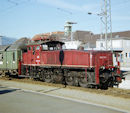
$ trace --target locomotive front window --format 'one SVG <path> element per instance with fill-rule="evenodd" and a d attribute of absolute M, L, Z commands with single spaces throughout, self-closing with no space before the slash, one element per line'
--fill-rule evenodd
<path fill-rule="evenodd" d="M 40 47 L 38 46 L 37 45 L 36 50 L 40 50 Z"/>
<path fill-rule="evenodd" d="M 31 49 L 31 47 L 28 47 L 29 52 Z"/>

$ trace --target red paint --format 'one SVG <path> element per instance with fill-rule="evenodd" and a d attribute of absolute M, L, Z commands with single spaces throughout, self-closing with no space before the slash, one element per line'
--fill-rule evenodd
<path fill-rule="evenodd" d="M 122 80 L 121 77 L 116 77 L 116 81 L 120 83 L 121 83 Z"/>

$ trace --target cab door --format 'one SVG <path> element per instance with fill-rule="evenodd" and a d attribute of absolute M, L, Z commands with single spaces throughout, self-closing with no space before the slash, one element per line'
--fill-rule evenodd
<path fill-rule="evenodd" d="M 41 64 L 40 57 L 41 57 L 40 53 L 41 55 L 41 47 L 42 46 L 38 45 L 36 46 L 35 47 L 35 63 L 37 64 Z"/>

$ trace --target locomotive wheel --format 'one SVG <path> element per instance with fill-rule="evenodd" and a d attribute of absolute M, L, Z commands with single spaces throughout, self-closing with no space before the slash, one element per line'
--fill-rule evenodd
<path fill-rule="evenodd" d="M 52 78 L 50 74 L 45 74 L 44 77 L 45 82 L 50 83 L 52 82 Z"/>
<path fill-rule="evenodd" d="M 66 75 L 65 80 L 68 85 L 75 86 L 79 86 L 77 74 L 77 72 L 71 71 L 73 72 L 69 72 L 67 76 Z"/>
<path fill-rule="evenodd" d="M 89 83 L 92 83 L 92 79 L 90 74 L 88 72 L 86 77 L 84 74 L 84 76 L 79 78 L 79 85 L 82 87 L 86 87 L 84 88 L 89 87 L 93 86 Z"/>
<path fill-rule="evenodd" d="M 85 77 L 81 77 L 79 80 L 79 84 L 81 87 L 85 87 L 85 89 L 88 85 L 88 82 Z"/>
<path fill-rule="evenodd" d="M 65 80 L 67 84 L 73 86 L 74 84 L 74 77 L 70 76 L 66 76 L 68 77 L 65 77 Z"/>
<path fill-rule="evenodd" d="M 41 81 L 45 81 L 44 76 L 44 72 L 42 70 L 41 73 L 39 77 L 39 78 Z"/>
<path fill-rule="evenodd" d="M 100 86 L 100 88 L 105 90 L 108 89 L 108 83 L 106 82 L 107 83 L 102 83 Z"/>
<path fill-rule="evenodd" d="M 49 83 L 53 82 L 53 78 L 52 77 L 53 73 L 52 70 L 44 70 L 44 78 L 42 78 L 46 81 L 45 82 Z"/>
<path fill-rule="evenodd" d="M 55 69 L 53 72 L 52 79 L 53 77 L 53 82 L 56 83 L 62 83 L 63 79 L 63 74 L 61 70 L 59 69 Z"/>
<path fill-rule="evenodd" d="M 53 81 L 56 83 L 62 83 L 63 79 L 63 76 L 61 75 L 53 75 Z"/>

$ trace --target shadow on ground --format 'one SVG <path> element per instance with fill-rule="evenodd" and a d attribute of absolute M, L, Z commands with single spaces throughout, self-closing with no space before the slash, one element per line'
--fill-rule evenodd
<path fill-rule="evenodd" d="M 17 89 L 7 89 L 3 90 L 0 90 L 0 95 L 13 92 L 19 90 Z"/>

